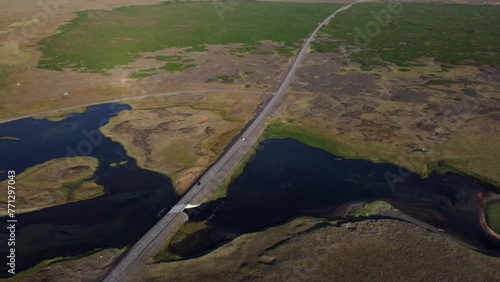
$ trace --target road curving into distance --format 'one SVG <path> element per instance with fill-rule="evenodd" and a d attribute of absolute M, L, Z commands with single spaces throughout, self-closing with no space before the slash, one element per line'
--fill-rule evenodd
<path fill-rule="evenodd" d="M 169 212 L 133 246 L 127 252 L 105 275 L 101 281 L 105 282 L 120 281 L 126 281 L 128 277 L 158 251 L 167 237 L 175 231 L 187 220 L 187 215 L 182 211 L 189 205 L 197 205 L 206 200 L 232 173 L 244 157 L 251 151 L 266 128 L 266 120 L 279 109 L 285 98 L 286 93 L 298 68 L 306 55 L 310 44 L 314 39 L 320 29 L 339 13 L 348 9 L 353 5 L 364 1 L 360 0 L 347 5 L 337 10 L 323 21 L 310 35 L 303 44 L 285 78 L 273 96 L 253 120 L 236 138 L 219 158 Z"/>

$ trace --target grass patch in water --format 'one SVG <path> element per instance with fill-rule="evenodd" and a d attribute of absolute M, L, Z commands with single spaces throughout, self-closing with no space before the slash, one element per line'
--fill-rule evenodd
<path fill-rule="evenodd" d="M 369 216 L 374 215 L 382 211 L 389 210 L 393 209 L 391 205 L 388 203 L 384 201 L 373 201 L 353 210 L 349 215 L 349 216 L 356 217 L 365 217 Z"/>
<path fill-rule="evenodd" d="M 487 204 L 485 208 L 485 214 L 487 222 L 490 228 L 498 234 L 500 234 L 500 200 L 496 200 Z"/>
<path fill-rule="evenodd" d="M 6 137 L 0 137 L 0 140 L 7 140 L 14 141 L 18 141 L 21 139 L 17 137 L 4 136 Z"/>

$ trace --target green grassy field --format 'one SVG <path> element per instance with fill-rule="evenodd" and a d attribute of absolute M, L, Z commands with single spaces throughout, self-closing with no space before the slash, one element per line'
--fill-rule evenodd
<path fill-rule="evenodd" d="M 312 47 L 319 52 L 339 52 L 339 46 L 345 46 L 354 60 L 364 66 L 385 65 L 392 63 L 402 66 L 406 66 L 415 59 L 422 57 L 433 57 L 439 62 L 447 64 L 480 65 L 485 64 L 500 67 L 500 6 L 445 5 L 441 4 L 401 4 L 399 13 L 392 13 L 388 22 L 384 15 L 380 22 L 388 24 L 384 26 L 378 23 L 372 13 L 381 14 L 383 9 L 387 10 L 387 4 L 363 4 L 354 6 L 347 11 L 339 14 L 321 31 L 327 35 Z M 380 30 L 377 34 L 377 24 Z"/>
<path fill-rule="evenodd" d="M 77 17 L 60 28 L 57 33 L 40 41 L 39 48 L 44 53 L 39 63 L 39 68 L 58 70 L 69 68 L 81 71 L 103 73 L 116 66 L 127 64 L 139 58 L 139 52 L 150 52 L 172 47 L 191 47 L 195 50 L 204 50 L 206 44 L 218 44 L 243 43 L 250 49 L 262 40 L 270 40 L 284 43 L 288 46 L 297 46 L 318 24 L 323 19 L 340 6 L 332 4 L 273 3 L 249 2 L 231 6 L 232 9 L 225 12 L 223 21 L 219 18 L 213 3 L 164 4 L 151 6 L 136 6 L 119 8 L 108 11 L 86 11 L 77 13 Z M 285 53 L 290 51 L 286 48 L 280 52 Z M 166 57 L 159 60 L 170 60 Z"/>
<path fill-rule="evenodd" d="M 190 68 L 196 66 L 195 64 L 191 64 L 173 63 L 168 63 L 159 69 L 169 71 L 182 71 L 186 69 L 186 68 Z"/>
<path fill-rule="evenodd" d="M 136 79 L 148 77 L 154 75 L 158 73 L 158 69 L 156 68 L 149 68 L 147 69 L 140 69 L 138 70 L 134 73 L 129 76 L 130 78 L 134 78 Z"/>
<path fill-rule="evenodd" d="M 382 201 L 372 201 L 374 202 L 367 203 L 362 206 L 358 208 L 357 208 L 350 213 L 349 216 L 356 217 L 367 217 L 373 215 L 374 215 L 382 211 L 389 210 L 393 209 L 391 205 L 389 203 Z"/>
<path fill-rule="evenodd" d="M 485 207 L 485 211 L 486 217 L 488 224 L 492 230 L 493 230 L 498 234 L 500 234 L 500 201 L 495 201 L 491 203 L 490 203 Z"/>

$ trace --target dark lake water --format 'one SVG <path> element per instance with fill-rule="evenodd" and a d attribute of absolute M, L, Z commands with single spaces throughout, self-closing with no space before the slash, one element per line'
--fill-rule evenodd
<path fill-rule="evenodd" d="M 189 211 L 190 220 L 194 222 L 206 222 L 208 227 L 194 234 L 178 244 L 169 246 L 169 250 L 175 254 L 188 258 L 199 255 L 211 250 L 215 247 L 242 234 L 260 230 L 302 216 L 330 218 L 341 205 L 359 201 L 385 200 L 405 213 L 432 225 L 476 247 L 492 254 L 500 254 L 500 242 L 489 236 L 480 226 L 479 221 L 480 210 L 476 195 L 494 188 L 467 177 L 449 173 L 444 175 L 430 175 L 426 180 L 416 175 L 410 175 L 391 187 L 387 182 L 387 173 L 399 174 L 398 167 L 388 164 L 377 164 L 362 160 L 348 160 L 339 158 L 325 151 L 311 147 L 291 139 L 283 140 L 270 140 L 245 167 L 243 173 L 229 185 L 227 197 L 209 203 Z"/>
<path fill-rule="evenodd" d="M 16 216 L 16 272 L 26 269 L 45 259 L 63 256 L 75 256 L 103 247 L 123 247 L 135 241 L 158 221 L 158 212 L 175 204 L 179 198 L 175 193 L 169 180 L 166 176 L 137 167 L 135 160 L 127 156 L 124 147 L 99 133 L 98 128 L 107 123 L 109 118 L 121 111 L 130 109 L 128 105 L 109 104 L 88 107 L 83 114 L 75 114 L 60 122 L 53 122 L 46 120 L 37 120 L 29 118 L 11 122 L 0 125 L 0 136 L 18 137 L 20 141 L 0 140 L 0 170 L 15 170 L 17 175 L 26 169 L 54 158 L 82 155 L 96 157 L 100 164 L 94 176 L 97 183 L 105 187 L 105 195 L 89 200 L 66 204 Z M 0 271 L 2 275 L 6 274 L 7 237 L 6 226 L 7 217 L 2 217 L 0 221 Z M 112 168 L 109 164 L 128 160 L 125 165 Z M 0 180 L 7 178 L 5 173 L 0 175 Z"/>
<path fill-rule="evenodd" d="M 291 139 L 269 141 L 247 165 L 243 173 L 230 184 L 227 197 L 204 205 L 189 211 L 191 221 L 206 221 L 208 226 L 171 249 L 175 253 L 188 257 L 199 255 L 242 234 L 263 229 L 300 216 L 308 216 L 330 218 L 341 205 L 357 201 L 386 200 L 404 212 L 442 229 L 481 249 L 498 253 L 500 244 L 481 229 L 478 221 L 480 209 L 477 203 L 477 194 L 493 189 L 473 179 L 455 174 L 433 175 L 425 179 L 412 175 L 404 178 L 404 182 L 397 183 L 391 188 L 386 179 L 387 171 L 398 175 L 398 167 L 387 164 L 376 164 L 362 160 L 344 160 L 324 151 L 310 147 Z M 158 212 L 175 204 L 179 198 L 174 192 L 169 179 L 163 175 L 136 167 L 136 161 L 128 157 L 122 146 L 99 133 L 98 128 L 107 123 L 109 118 L 121 111 L 131 109 L 126 105 L 107 104 L 89 107 L 85 113 L 73 115 L 58 123 L 46 120 L 24 119 L 0 125 L 0 136 L 18 137 L 20 141 L 0 140 L 0 170 L 16 170 L 17 175 L 26 169 L 51 159 L 69 156 L 88 155 L 98 159 L 100 164 L 94 176 L 97 183 L 105 187 L 105 195 L 97 198 L 58 206 L 16 216 L 16 272 L 26 269 L 45 259 L 64 256 L 75 256 L 103 247 L 123 247 L 135 241 L 158 221 Z M 7 248 L 6 218 L 0 218 L 0 272 L 5 276 Z M 126 165 L 113 168 L 109 164 L 128 160 Z M 0 180 L 6 179 L 6 174 L 0 174 Z"/>

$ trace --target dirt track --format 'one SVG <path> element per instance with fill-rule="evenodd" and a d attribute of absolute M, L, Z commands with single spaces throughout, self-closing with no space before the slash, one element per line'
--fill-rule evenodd
<path fill-rule="evenodd" d="M 262 94 L 262 92 L 257 91 L 243 90 L 239 90 L 210 89 L 206 90 L 190 90 L 169 92 L 135 96 L 115 99 L 93 103 L 74 106 L 65 107 L 57 109 L 46 111 L 38 112 L 18 117 L 2 120 L 1 119 L 0 123 L 4 123 L 25 118 L 40 116 L 46 116 L 60 113 L 78 109 L 94 105 L 102 104 L 107 103 L 118 103 L 136 100 L 139 100 L 151 97 L 163 97 L 177 95 L 185 93 L 211 93 L 232 92 L 251 93 L 255 93 Z"/>

